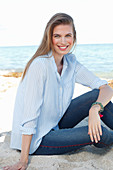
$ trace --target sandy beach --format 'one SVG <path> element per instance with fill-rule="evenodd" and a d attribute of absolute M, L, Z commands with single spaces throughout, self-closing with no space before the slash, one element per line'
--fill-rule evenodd
<path fill-rule="evenodd" d="M 28 170 L 46 170 L 44 169 L 51 170 L 92 170 L 96 169 L 101 170 L 112 170 L 113 168 L 113 147 L 109 148 L 102 149 L 98 149 L 93 146 L 89 146 L 84 148 L 83 148 L 75 152 L 63 155 L 57 156 L 34 156 L 30 157 L 30 162 L 28 166 Z M 2 76 L 0 76 L 0 110 L 1 108 L 0 115 L 0 170 L 1 170 L 3 166 L 15 164 L 13 163 L 17 162 L 20 157 L 20 153 L 14 150 L 10 149 L 9 144 L 10 146 L 10 137 L 12 125 L 13 111 L 16 93 L 17 88 L 21 78 L 20 79 L 21 74 L 15 74 L 17 73 L 8 75 Z M 74 93 L 74 97 L 78 96 L 81 94 L 90 90 L 89 88 L 76 84 L 76 93 Z M 83 120 L 78 126 L 87 125 L 87 119 Z M 113 89 L 113 80 L 109 80 L 110 85 Z M 112 97 L 112 101 L 113 103 L 113 99 Z"/>

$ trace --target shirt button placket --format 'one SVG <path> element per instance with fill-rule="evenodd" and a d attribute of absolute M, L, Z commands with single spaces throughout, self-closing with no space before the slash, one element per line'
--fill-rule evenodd
<path fill-rule="evenodd" d="M 60 85 L 60 112 L 59 117 L 61 117 L 62 107 L 62 87 Z"/>

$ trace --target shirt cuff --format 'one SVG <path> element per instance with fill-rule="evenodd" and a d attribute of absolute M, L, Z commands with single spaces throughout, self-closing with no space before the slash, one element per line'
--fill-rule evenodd
<path fill-rule="evenodd" d="M 105 80 L 102 80 L 98 79 L 100 80 L 95 80 L 91 86 L 92 89 L 99 89 L 99 87 L 103 85 L 107 84 L 109 83 Z"/>
<path fill-rule="evenodd" d="M 28 135 L 35 134 L 36 133 L 36 129 L 30 128 L 27 127 L 27 128 L 23 126 L 20 126 L 20 130 L 22 131 L 22 134 Z"/>

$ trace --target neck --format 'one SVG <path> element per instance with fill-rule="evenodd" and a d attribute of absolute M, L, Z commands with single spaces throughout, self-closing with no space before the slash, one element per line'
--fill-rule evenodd
<path fill-rule="evenodd" d="M 58 67 L 62 65 L 63 65 L 63 56 L 58 56 L 54 55 L 54 52 L 53 54 L 55 61 L 55 62 L 57 66 Z"/>
<path fill-rule="evenodd" d="M 54 57 L 55 61 L 55 62 L 57 66 L 58 67 L 62 65 L 63 65 L 63 57 L 60 59 Z"/>
<path fill-rule="evenodd" d="M 63 56 L 59 56 L 58 54 L 58 56 L 54 55 L 54 52 L 53 54 L 57 68 L 58 73 L 61 75 L 63 67 Z"/>

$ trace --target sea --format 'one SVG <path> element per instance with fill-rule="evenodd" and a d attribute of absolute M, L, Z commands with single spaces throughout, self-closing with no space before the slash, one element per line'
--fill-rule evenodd
<path fill-rule="evenodd" d="M 76 56 L 77 60 L 85 66 L 91 71 L 95 74 L 101 78 L 112 79 L 113 79 L 113 44 L 77 44 L 73 52 Z M 27 63 L 37 50 L 38 46 L 11 46 L 7 47 L 0 47 L 0 75 L 3 74 L 5 74 L 9 72 L 21 72 L 24 70 L 25 66 Z"/>

